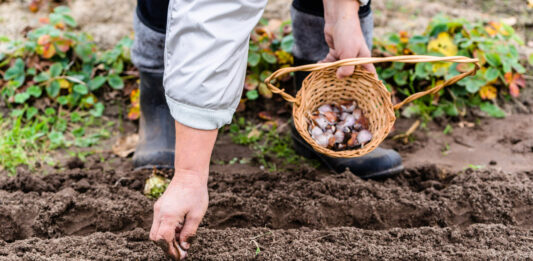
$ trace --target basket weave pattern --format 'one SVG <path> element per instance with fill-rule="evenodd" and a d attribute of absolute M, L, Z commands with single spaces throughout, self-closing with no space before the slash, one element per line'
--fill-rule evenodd
<path fill-rule="evenodd" d="M 338 79 L 335 73 L 337 68 L 330 68 L 313 72 L 304 80 L 303 85 L 308 86 L 311 84 L 316 88 L 306 88 L 299 92 L 296 99 L 300 101 L 299 106 L 293 106 L 294 125 L 302 137 L 319 153 L 331 155 L 332 150 L 319 146 L 313 138 L 309 135 L 308 129 L 310 122 L 310 112 L 316 111 L 320 105 L 328 103 L 336 103 L 346 100 L 355 100 L 367 119 L 369 124 L 369 130 L 373 135 L 372 140 L 362 148 L 355 150 L 334 151 L 332 156 L 341 157 L 355 157 L 363 155 L 373 150 L 386 138 L 395 120 L 395 115 L 392 109 L 391 96 L 381 81 L 377 80 L 374 75 L 361 68 L 357 68 L 352 76 L 342 79 Z"/>
<path fill-rule="evenodd" d="M 478 60 L 460 56 L 448 57 L 420 56 L 411 55 L 381 58 L 358 58 L 342 60 L 332 63 L 315 64 L 289 68 L 282 68 L 274 73 L 264 81 L 273 93 L 279 94 L 286 100 L 293 103 L 293 115 L 295 127 L 304 140 L 310 144 L 315 151 L 332 157 L 343 158 L 359 157 L 371 152 L 381 144 L 391 131 L 395 121 L 395 110 L 408 103 L 423 96 L 436 93 L 446 86 L 453 84 L 469 75 L 475 75 L 479 67 Z M 428 62 L 445 61 L 463 63 L 471 63 L 475 65 L 472 70 L 450 78 L 443 83 L 428 90 L 413 94 L 398 104 L 392 106 L 391 95 L 382 82 L 371 73 L 357 65 L 381 62 L 403 62 L 407 63 Z M 322 147 L 312 138 L 308 131 L 311 113 L 317 110 L 320 105 L 336 103 L 344 100 L 355 100 L 367 119 L 369 126 L 369 130 L 372 134 L 372 140 L 360 148 L 351 150 L 336 151 Z M 272 84 L 273 80 L 281 76 L 296 71 L 312 71 L 303 82 L 300 90 L 295 98 Z M 339 66 L 356 65 L 354 74 L 341 80 L 336 77 L 336 71 Z"/>

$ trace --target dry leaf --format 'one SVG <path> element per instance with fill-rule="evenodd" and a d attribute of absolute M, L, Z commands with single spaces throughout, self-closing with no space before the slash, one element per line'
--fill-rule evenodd
<path fill-rule="evenodd" d="M 136 147 L 139 140 L 139 135 L 137 134 L 132 134 L 127 136 L 119 138 L 112 147 L 112 152 L 120 157 L 125 158 L 129 155 L 135 151 L 135 147 Z"/>
<path fill-rule="evenodd" d="M 494 87 L 490 85 L 488 85 L 481 87 L 481 89 L 479 91 L 480 97 L 483 99 L 495 99 L 497 96 L 497 89 Z"/>

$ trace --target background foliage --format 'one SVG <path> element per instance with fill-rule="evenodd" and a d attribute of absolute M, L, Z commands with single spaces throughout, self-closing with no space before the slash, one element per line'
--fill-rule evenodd
<path fill-rule="evenodd" d="M 522 75 L 526 70 L 520 62 L 517 46 L 524 45 L 522 41 L 515 33 L 512 27 L 499 22 L 481 23 L 470 23 L 463 19 L 452 19 L 440 15 L 432 20 L 423 34 L 419 35 L 411 35 L 407 32 L 393 33 L 381 40 L 377 39 L 375 47 L 385 56 L 414 54 L 419 55 L 451 56 L 458 55 L 478 58 L 482 67 L 475 76 L 466 78 L 460 81 L 456 85 L 446 88 L 436 95 L 419 99 L 403 111 L 403 115 L 409 117 L 417 114 L 428 120 L 433 117 L 465 115 L 467 107 L 476 107 L 494 117 L 504 117 L 505 113 L 499 108 L 496 101 L 499 96 L 505 100 L 519 96 L 520 88 L 525 87 L 525 81 Z M 402 98 L 414 93 L 430 88 L 444 80 L 472 69 L 473 65 L 450 63 L 422 63 L 414 65 L 399 63 L 392 63 L 377 68 L 380 78 L 384 80 L 397 97 Z"/>

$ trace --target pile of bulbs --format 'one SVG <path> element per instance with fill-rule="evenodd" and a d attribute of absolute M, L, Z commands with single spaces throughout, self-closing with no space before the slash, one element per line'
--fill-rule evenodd
<path fill-rule="evenodd" d="M 325 104 L 319 107 L 317 111 L 313 112 L 310 116 L 309 132 L 312 138 L 317 142 L 319 146 L 337 151 L 342 150 L 353 149 L 361 147 L 371 141 L 372 135 L 368 130 L 368 123 L 361 109 L 358 108 L 356 101 L 344 101 L 337 104 Z"/>

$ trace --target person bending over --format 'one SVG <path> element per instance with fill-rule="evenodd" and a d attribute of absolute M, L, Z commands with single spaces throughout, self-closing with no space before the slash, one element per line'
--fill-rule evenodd
<path fill-rule="evenodd" d="M 141 97 L 140 140 L 133 159 L 134 168 L 174 168 L 175 173 L 167 189 L 154 205 L 154 215 L 150 235 L 151 240 L 162 242 L 170 255 L 176 259 L 181 248 L 186 251 L 190 246 L 189 240 L 193 237 L 208 207 L 208 190 L 207 186 L 210 158 L 219 128 L 230 122 L 241 97 L 245 77 L 250 33 L 261 17 L 267 0 L 138 0 L 136 14 L 134 18 L 135 41 L 132 50 L 132 61 L 140 70 Z M 370 0 L 294 0 L 291 9 L 293 27 L 295 64 L 300 65 L 322 61 L 327 62 L 348 58 L 371 56 L 373 21 Z M 379 148 L 360 158 L 332 158 L 318 153 L 297 134 L 293 127 L 292 134 L 296 151 L 304 156 L 317 158 L 329 168 L 338 172 L 348 169 L 362 178 L 369 178 L 389 176 L 397 173 L 403 169 L 401 158 L 395 151 Z M 354 70 L 352 66 L 338 68 L 337 74 L 339 78 L 350 76 Z M 298 72 L 293 79 L 298 89 L 308 73 Z M 367 70 L 375 73 L 374 65 L 364 65 Z M 184 257 L 187 252 L 182 252 L 180 256 Z"/>

